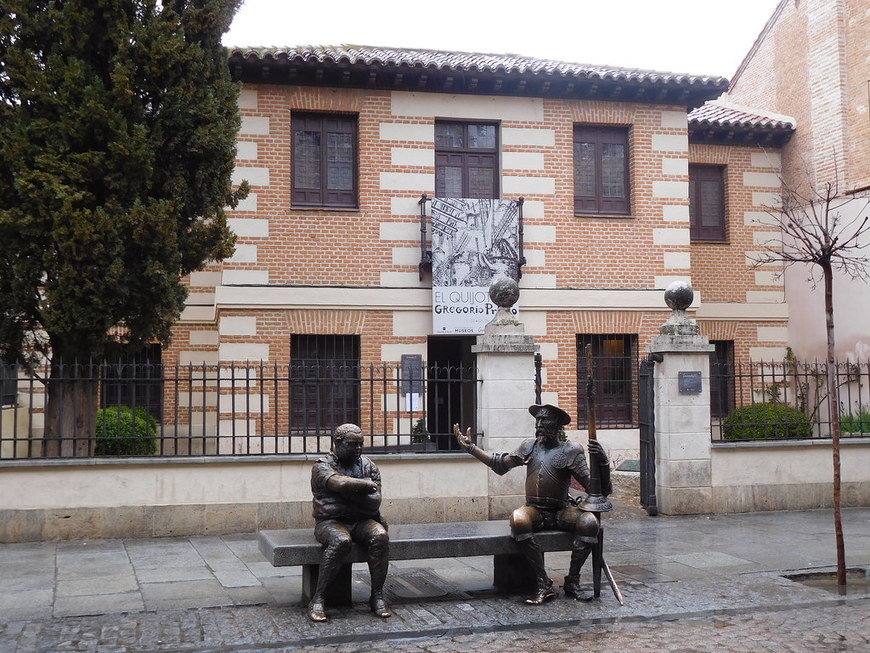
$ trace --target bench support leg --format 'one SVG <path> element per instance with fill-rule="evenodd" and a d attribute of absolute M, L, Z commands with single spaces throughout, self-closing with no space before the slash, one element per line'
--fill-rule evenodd
<path fill-rule="evenodd" d="M 537 584 L 533 569 L 523 554 L 494 554 L 494 584 L 499 591 L 512 592 L 532 591 Z"/>
<path fill-rule="evenodd" d="M 327 604 L 334 606 L 347 606 L 352 604 L 352 564 L 348 563 L 343 565 L 335 579 L 328 587 L 324 597 Z M 302 571 L 302 598 L 305 603 L 309 602 L 316 588 L 319 575 L 319 564 L 305 564 Z"/>

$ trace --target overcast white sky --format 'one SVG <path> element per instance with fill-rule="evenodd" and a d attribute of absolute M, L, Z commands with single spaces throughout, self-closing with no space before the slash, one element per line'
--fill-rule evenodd
<path fill-rule="evenodd" d="M 732 77 L 780 0 L 438 0 L 423 2 L 412 0 L 245 0 L 223 42 L 229 46 L 279 46 L 351 44 L 402 47 L 415 47 L 489 53 L 511 53 L 571 62 Z"/>

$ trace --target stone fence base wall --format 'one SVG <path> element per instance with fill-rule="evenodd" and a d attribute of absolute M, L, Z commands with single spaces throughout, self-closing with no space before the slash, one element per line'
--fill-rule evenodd
<path fill-rule="evenodd" d="M 242 458 L 227 460 L 199 459 L 43 461 L 20 462 L 0 466 L 0 542 L 14 542 L 241 533 L 262 529 L 312 527 L 310 481 L 312 459 Z M 679 488 L 658 488 L 681 498 L 670 503 L 680 509 L 665 514 L 694 514 L 830 508 L 832 468 L 830 442 L 815 441 L 799 443 L 717 444 L 711 448 L 711 486 L 679 494 Z M 522 499 L 503 506 L 488 495 L 488 469 L 468 455 L 433 455 L 375 457 L 384 478 L 384 516 L 392 523 L 444 522 L 504 518 Z M 844 506 L 870 506 L 870 438 L 844 442 L 842 454 L 842 500 Z M 522 479 L 523 468 L 510 472 Z"/>

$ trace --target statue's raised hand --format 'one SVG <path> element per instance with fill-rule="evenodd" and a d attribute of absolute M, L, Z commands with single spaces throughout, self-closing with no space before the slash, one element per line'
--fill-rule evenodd
<path fill-rule="evenodd" d="M 471 427 L 467 429 L 465 434 L 463 434 L 458 424 L 454 424 L 453 431 L 454 436 L 458 444 L 463 450 L 468 451 L 473 447 Z"/>

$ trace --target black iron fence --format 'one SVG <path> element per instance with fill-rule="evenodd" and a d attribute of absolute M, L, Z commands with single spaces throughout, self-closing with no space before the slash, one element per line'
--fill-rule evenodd
<path fill-rule="evenodd" d="M 337 425 L 348 422 L 358 423 L 368 437 L 367 450 L 385 452 L 425 452 L 455 450 L 451 424 L 459 423 L 476 431 L 477 371 L 470 367 L 418 367 L 412 379 L 400 364 L 347 364 L 342 361 L 307 361 L 284 364 L 172 365 L 122 362 L 79 364 L 32 370 L 6 365 L 0 378 L 0 459 L 122 455 L 174 456 L 296 454 L 328 452 L 331 433 Z M 86 415 L 74 414 L 85 406 Z"/>
<path fill-rule="evenodd" d="M 800 362 L 787 360 L 782 362 L 711 363 L 711 398 L 712 436 L 714 440 L 799 439 L 832 437 L 832 394 L 828 384 L 829 374 L 838 395 L 842 437 L 870 436 L 870 363 L 838 362 L 830 366 L 823 362 Z"/>

